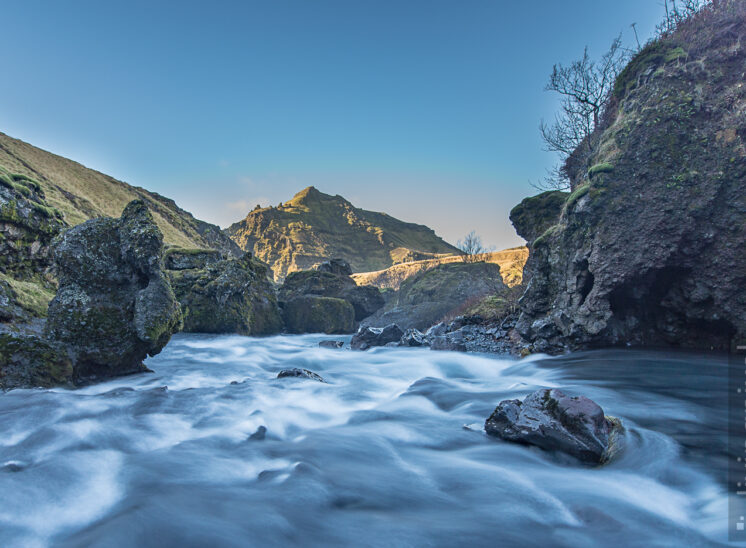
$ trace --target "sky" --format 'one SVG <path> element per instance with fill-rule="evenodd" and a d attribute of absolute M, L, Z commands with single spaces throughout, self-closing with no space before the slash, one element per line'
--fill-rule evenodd
<path fill-rule="evenodd" d="M 510 208 L 536 191 L 529 182 L 540 180 L 557 159 L 544 150 L 538 130 L 540 119 L 552 119 L 559 101 L 543 88 L 555 63 L 568 63 L 582 55 L 585 45 L 593 57 L 600 56 L 621 31 L 625 46 L 634 46 L 633 22 L 643 43 L 664 13 L 659 0 L 537 0 L 533 2 L 494 0 L 281 0 L 149 2 L 129 1 L 62 2 L 26 0 L 3 6 L 3 84 L 0 88 L 0 131 L 133 184 L 169 197 L 199 218 L 224 227 L 243 218 L 254 205 L 277 205 L 311 184 L 325 193 L 342 195 L 358 207 L 385 212 L 403 220 L 427 225 L 452 244 L 473 229 L 488 247 L 499 249 L 521 244 L 508 219 Z"/>

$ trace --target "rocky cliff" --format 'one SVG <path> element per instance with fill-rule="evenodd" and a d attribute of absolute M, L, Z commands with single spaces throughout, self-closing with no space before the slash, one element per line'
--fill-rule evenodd
<path fill-rule="evenodd" d="M 516 329 L 538 352 L 612 345 L 654 345 L 723 349 L 746 336 L 746 85 L 746 7 L 743 2 L 723 2 L 718 9 L 708 9 L 682 24 L 677 31 L 644 47 L 618 77 L 605 120 L 597 132 L 600 144 L 586 171 L 574 173 L 572 194 L 539 197 L 530 204 L 536 218 L 525 217 L 526 209 L 514 212 L 513 219 L 519 233 L 530 242 L 531 255 L 526 269 L 531 281 L 521 301 L 521 313 Z"/>
<path fill-rule="evenodd" d="M 400 221 L 386 214 L 359 209 L 340 196 L 327 195 L 311 186 L 296 194 L 290 201 L 277 207 L 259 208 L 249 213 L 245 219 L 230 226 L 225 231 L 243 250 L 250 251 L 258 258 L 271 266 L 276 279 L 281 280 L 290 272 L 305 270 L 331 257 L 338 257 L 347 261 L 355 272 L 373 271 L 387 268 L 393 264 L 458 253 L 457 249 L 444 241 L 426 226 Z"/>

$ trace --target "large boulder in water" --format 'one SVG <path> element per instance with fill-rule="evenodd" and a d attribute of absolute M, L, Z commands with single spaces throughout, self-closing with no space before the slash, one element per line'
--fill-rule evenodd
<path fill-rule="evenodd" d="M 281 305 L 299 297 L 311 296 L 326 297 L 341 299 L 351 304 L 354 310 L 354 320 L 359 321 L 374 313 L 384 305 L 384 300 L 378 288 L 371 286 L 358 286 L 350 276 L 351 271 L 348 264 L 340 260 L 333 260 L 319 264 L 315 270 L 293 272 L 287 276 L 283 284 L 278 291 L 278 297 Z"/>
<path fill-rule="evenodd" d="M 614 450 L 618 448 L 622 428 L 619 420 L 606 417 L 601 407 L 591 400 L 582 396 L 571 397 L 556 389 L 541 389 L 529 395 L 522 401 L 516 399 L 501 401 L 490 417 L 485 421 L 485 430 L 489 435 L 496 436 L 508 441 L 537 446 L 546 450 L 554 450 L 566 453 L 588 463 L 599 463 L 608 460 Z"/>
<path fill-rule="evenodd" d="M 350 303 L 342 299 L 309 295 L 294 298 L 284 303 L 283 310 L 283 316 L 287 331 L 291 333 L 318 333 L 335 334 L 348 333 L 354 331 L 355 322 L 354 317 L 354 309 Z"/>
<path fill-rule="evenodd" d="M 181 325 L 180 307 L 161 268 L 163 237 L 143 201 L 136 200 L 127 205 L 119 219 L 107 218 L 92 219 L 63 233 L 55 244 L 54 255 L 60 288 L 49 306 L 45 334 L 52 341 L 64 344 L 73 360 L 76 381 L 127 374 L 144 370 L 143 358 L 158 354 Z"/>
<path fill-rule="evenodd" d="M 180 250 L 169 252 L 166 265 L 172 267 L 168 275 L 177 298 L 181 304 L 184 317 L 184 331 L 210 333 L 233 333 L 245 335 L 266 335 L 282 331 L 283 323 L 272 284 L 268 277 L 268 268 L 247 253 L 238 259 L 221 259 L 212 252 L 203 250 Z"/>

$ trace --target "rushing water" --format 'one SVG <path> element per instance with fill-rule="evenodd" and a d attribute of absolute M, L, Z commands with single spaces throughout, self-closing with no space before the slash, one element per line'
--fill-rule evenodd
<path fill-rule="evenodd" d="M 146 362 L 155 371 L 77 390 L 16 390 L 0 396 L 0 546 L 573 546 L 708 546 L 726 543 L 727 501 L 725 491 L 726 418 L 726 360 L 721 356 L 626 351 L 600 351 L 550 359 L 535 357 L 519 361 L 496 357 L 413 349 L 375 349 L 365 353 L 317 348 L 318 336 L 241 337 L 180 335 L 158 356 Z M 522 396 L 538 387 L 555 387 L 589 396 L 627 425 L 627 451 L 613 463 L 602 467 L 583 467 L 560 456 L 486 437 L 481 425 L 499 400 Z M 291 378 L 275 379 L 278 370 L 303 367 L 321 374 L 328 383 Z"/>

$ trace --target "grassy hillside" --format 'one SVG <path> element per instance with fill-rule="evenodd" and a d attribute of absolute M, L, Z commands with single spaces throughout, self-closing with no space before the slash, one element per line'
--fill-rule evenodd
<path fill-rule="evenodd" d="M 384 213 L 372 212 L 357 208 L 342 197 L 324 194 L 313 187 L 308 187 L 297 194 L 288 202 L 277 207 L 259 208 L 249 213 L 245 219 L 230 226 L 225 232 L 244 250 L 251 251 L 260 259 L 270 265 L 277 279 L 283 279 L 288 272 L 307 269 L 328 258 L 341 258 L 349 262 L 353 270 L 358 272 L 385 269 L 393 264 L 455 254 L 458 250 L 438 237 L 433 230 L 425 226 L 398 220 Z"/>
<path fill-rule="evenodd" d="M 352 277 L 358 285 L 373 285 L 377 287 L 398 290 L 403 282 L 422 272 L 436 267 L 445 264 L 462 262 L 461 256 L 453 256 L 416 261 L 393 265 L 387 269 L 371 272 L 354 273 Z M 521 283 L 522 279 L 523 267 L 528 257 L 528 249 L 524 247 L 517 247 L 495 252 L 482 254 L 479 258 L 484 262 L 497 264 L 500 268 L 500 273 L 505 284 L 512 287 Z"/>
<path fill-rule="evenodd" d="M 214 248 L 228 251 L 239 252 L 230 240 L 223 235 L 219 227 L 197 220 L 189 213 L 181 209 L 171 200 L 154 193 L 127 184 L 78 163 L 43 150 L 19 140 L 0 133 L 0 165 L 10 172 L 27 176 L 38 182 L 49 205 L 62 213 L 66 223 L 72 226 L 94 217 L 107 216 L 118 217 L 127 203 L 134 199 L 140 198 L 146 201 L 163 233 L 167 244 L 186 248 Z"/>

